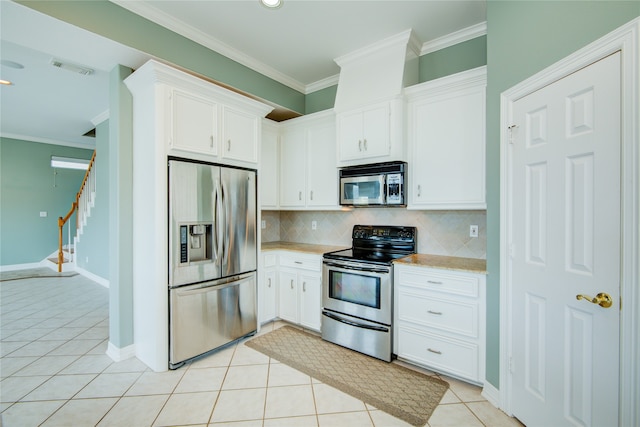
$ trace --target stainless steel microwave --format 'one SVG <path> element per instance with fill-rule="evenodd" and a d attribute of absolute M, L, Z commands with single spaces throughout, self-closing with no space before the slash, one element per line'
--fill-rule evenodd
<path fill-rule="evenodd" d="M 339 170 L 340 205 L 347 206 L 382 206 L 397 207 L 406 206 L 405 185 L 405 173 L 407 164 L 403 162 L 390 162 L 346 167 Z"/>

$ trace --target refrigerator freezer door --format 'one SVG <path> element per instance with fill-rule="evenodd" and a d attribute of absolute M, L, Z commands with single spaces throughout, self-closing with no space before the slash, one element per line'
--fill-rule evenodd
<path fill-rule="evenodd" d="M 236 339 L 255 332 L 257 328 L 256 301 L 256 272 L 234 278 L 230 281 L 223 280 L 170 289 L 170 333 L 169 337 L 170 347 L 170 368 L 179 367 L 182 362 L 228 343 Z"/>
<path fill-rule="evenodd" d="M 216 228 L 216 211 L 219 206 L 217 188 L 220 183 L 220 168 L 210 165 L 170 160 L 169 167 L 169 286 L 176 286 L 211 280 L 221 277 L 220 264 L 220 251 Z"/>
<path fill-rule="evenodd" d="M 221 168 L 222 214 L 224 220 L 220 222 L 220 226 L 224 228 L 221 255 L 222 260 L 221 271 L 223 277 L 256 270 L 257 266 L 256 213 L 256 175 L 254 171 L 229 168 Z"/>

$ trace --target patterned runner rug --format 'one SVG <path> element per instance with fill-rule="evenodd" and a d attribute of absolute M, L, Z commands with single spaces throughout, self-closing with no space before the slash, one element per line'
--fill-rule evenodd
<path fill-rule="evenodd" d="M 424 426 L 448 388 L 448 383 L 438 378 L 426 375 L 395 364 L 382 361 L 325 341 L 319 337 L 292 327 L 285 326 L 264 335 L 258 336 L 246 342 L 246 345 L 279 361 L 294 368 L 415 426 Z"/>

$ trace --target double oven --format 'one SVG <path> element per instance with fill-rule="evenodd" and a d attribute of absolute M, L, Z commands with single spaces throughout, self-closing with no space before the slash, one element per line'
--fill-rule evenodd
<path fill-rule="evenodd" d="M 334 343 L 386 361 L 391 361 L 393 351 L 392 346 L 393 294 L 393 260 L 416 252 L 416 227 L 355 225 L 352 232 L 352 248 L 323 254 L 322 338 Z"/>

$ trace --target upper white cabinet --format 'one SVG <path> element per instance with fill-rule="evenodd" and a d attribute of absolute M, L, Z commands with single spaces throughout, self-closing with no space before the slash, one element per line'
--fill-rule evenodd
<path fill-rule="evenodd" d="M 211 99 L 207 99 L 191 93 L 175 89 L 170 92 L 171 106 L 171 120 L 172 130 L 169 144 L 171 148 L 218 156 L 218 143 L 217 139 L 218 127 L 218 104 Z"/>
<path fill-rule="evenodd" d="M 335 117 L 332 111 L 326 111 L 286 121 L 281 129 L 280 144 L 280 179 L 279 204 L 281 209 L 339 209 L 338 200 L 338 173 L 335 163 Z"/>
<path fill-rule="evenodd" d="M 254 114 L 229 106 L 222 107 L 223 124 L 221 146 L 221 158 L 249 162 L 254 163 L 258 163 L 258 144 L 260 140 L 260 118 Z"/>
<path fill-rule="evenodd" d="M 407 121 L 410 162 L 409 166 L 408 209 L 486 209 L 485 188 L 485 106 L 486 66 L 475 69 L 414 86 L 406 90 L 407 102 Z"/>
<path fill-rule="evenodd" d="M 277 123 L 267 119 L 263 119 L 260 161 L 258 178 L 262 209 L 279 209 L 279 187 L 278 183 L 279 179 L 279 128 Z"/>
<path fill-rule="evenodd" d="M 338 165 L 343 166 L 404 159 L 404 150 L 402 120 L 402 102 L 398 99 L 387 101 L 348 111 L 338 113 L 336 117 L 337 144 L 338 154 Z"/>

